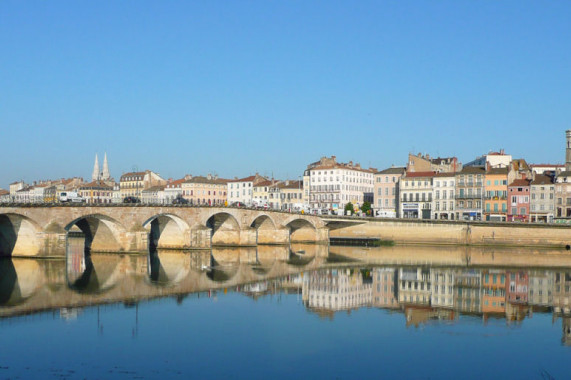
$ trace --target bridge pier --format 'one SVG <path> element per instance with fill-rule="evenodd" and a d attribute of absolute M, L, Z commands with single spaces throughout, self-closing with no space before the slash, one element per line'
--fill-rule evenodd
<path fill-rule="evenodd" d="M 289 241 L 290 230 L 286 228 L 278 228 L 274 229 L 257 229 L 257 245 L 288 245 Z"/>

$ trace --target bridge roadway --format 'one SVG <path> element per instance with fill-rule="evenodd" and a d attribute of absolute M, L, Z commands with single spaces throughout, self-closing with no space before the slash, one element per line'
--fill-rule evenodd
<path fill-rule="evenodd" d="M 216 246 L 229 246 L 284 245 L 292 243 L 306 243 L 329 244 L 329 231 L 324 221 L 316 216 L 275 211 L 228 207 L 154 206 L 121 204 L 117 205 L 0 205 L 0 256 L 65 256 L 68 234 L 81 234 L 85 235 L 85 248 L 93 252 L 148 252 L 149 248 L 156 249 L 206 249 Z"/>

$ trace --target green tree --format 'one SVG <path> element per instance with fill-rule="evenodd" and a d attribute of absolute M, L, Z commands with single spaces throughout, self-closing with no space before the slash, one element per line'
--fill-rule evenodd
<path fill-rule="evenodd" d="M 344 210 L 346 211 L 350 211 L 350 215 L 352 215 L 354 212 L 354 207 L 352 203 L 350 202 L 346 204 Z"/>
<path fill-rule="evenodd" d="M 371 210 L 371 204 L 369 202 L 365 201 L 361 207 L 361 211 L 367 215 L 369 215 Z"/>

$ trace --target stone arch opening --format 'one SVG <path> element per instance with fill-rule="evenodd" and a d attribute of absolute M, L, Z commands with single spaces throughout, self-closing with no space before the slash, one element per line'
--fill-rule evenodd
<path fill-rule="evenodd" d="M 80 217 L 71 222 L 64 228 L 67 233 L 67 239 L 68 251 L 70 245 L 76 246 L 78 240 L 84 239 L 84 253 L 88 255 L 92 252 L 120 252 L 125 250 L 123 242 L 126 232 L 125 228 L 118 222 L 112 218 L 104 215 L 93 214 Z"/>
<path fill-rule="evenodd" d="M 37 224 L 30 219 L 22 215 L 16 214 L 0 214 L 0 257 L 23 256 L 37 256 L 40 252 L 40 242 L 37 235 L 41 230 Z"/>
<path fill-rule="evenodd" d="M 124 278 L 125 268 L 125 264 L 127 256 L 117 255 L 102 254 L 100 255 L 85 255 L 80 259 L 80 257 L 73 257 L 68 256 L 66 263 L 66 279 L 69 288 L 81 294 L 96 294 L 103 293 L 113 288 Z"/>
<path fill-rule="evenodd" d="M 156 215 L 146 221 L 143 225 L 149 232 L 149 249 L 151 253 L 157 249 L 177 249 L 188 248 L 190 244 L 189 227 L 187 223 L 178 216 L 170 214 L 159 214 L 161 215 Z"/>
<path fill-rule="evenodd" d="M 179 283 L 190 273 L 191 263 L 190 255 L 187 253 L 179 251 L 160 251 L 149 252 L 148 260 L 148 278 L 153 285 L 166 286 L 174 285 Z"/>
<path fill-rule="evenodd" d="M 238 221 L 230 214 L 222 212 L 213 215 L 207 220 L 206 225 L 211 231 L 211 245 L 214 246 L 218 245 L 235 246 L 240 245 L 240 227 Z"/>
<path fill-rule="evenodd" d="M 263 214 L 255 218 L 250 227 L 254 228 L 256 232 L 256 244 L 273 244 L 279 239 L 276 239 L 276 225 L 272 219 L 267 215 Z"/>
<path fill-rule="evenodd" d="M 290 229 L 290 242 L 293 243 L 311 242 L 313 243 L 318 240 L 317 230 L 315 226 L 310 222 L 304 219 L 295 219 L 291 221 L 285 226 Z"/>

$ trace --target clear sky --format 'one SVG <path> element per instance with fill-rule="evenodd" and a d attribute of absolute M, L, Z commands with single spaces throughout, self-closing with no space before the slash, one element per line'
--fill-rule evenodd
<path fill-rule="evenodd" d="M 564 162 L 565 130 L 571 128 L 571 1 L 294 1 L 4 1 L 0 2 L 0 188 L 13 181 L 80 176 L 90 179 L 95 153 L 108 153 L 111 174 L 116 178 L 133 168 L 154 170 L 167 178 L 212 173 L 228 178 L 258 173 L 297 179 L 307 164 L 327 155 L 381 169 L 394 164 L 404 165 L 409 151 L 439 156 L 455 155 L 463 162 L 500 147 L 531 162 Z"/>

